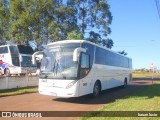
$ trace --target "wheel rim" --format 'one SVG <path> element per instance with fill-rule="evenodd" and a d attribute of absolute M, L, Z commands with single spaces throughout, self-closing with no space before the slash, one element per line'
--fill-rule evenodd
<path fill-rule="evenodd" d="M 98 83 L 97 83 L 94 88 L 94 96 L 98 96 L 100 92 L 100 88 Z"/>
<path fill-rule="evenodd" d="M 2 74 L 2 70 L 0 68 L 0 77 Z"/>
<path fill-rule="evenodd" d="M 124 87 L 127 87 L 127 81 L 124 82 Z"/>
<path fill-rule="evenodd" d="M 10 74 L 8 68 L 6 71 L 6 76 L 10 76 L 8 75 Z"/>

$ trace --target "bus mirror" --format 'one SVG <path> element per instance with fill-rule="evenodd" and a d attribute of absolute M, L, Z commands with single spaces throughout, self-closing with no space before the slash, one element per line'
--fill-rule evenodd
<path fill-rule="evenodd" d="M 32 56 L 32 64 L 36 64 L 36 55 L 42 54 L 43 56 L 43 52 L 41 51 L 37 51 L 39 52 L 35 52 Z"/>
<path fill-rule="evenodd" d="M 85 54 L 86 50 L 87 49 L 82 48 L 78 47 L 80 48 L 76 48 L 73 53 L 73 61 L 76 62 L 78 61 L 78 55 L 80 52 L 84 52 Z"/>

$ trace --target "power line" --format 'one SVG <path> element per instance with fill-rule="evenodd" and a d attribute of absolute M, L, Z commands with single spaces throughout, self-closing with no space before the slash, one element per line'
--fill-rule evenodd
<path fill-rule="evenodd" d="M 159 0 L 155 0 L 156 5 L 159 17 L 160 20 L 160 7 Z"/>

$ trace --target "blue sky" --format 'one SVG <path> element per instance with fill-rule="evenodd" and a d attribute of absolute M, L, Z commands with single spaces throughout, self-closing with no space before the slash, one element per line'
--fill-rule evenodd
<path fill-rule="evenodd" d="M 125 50 L 128 54 L 127 56 L 131 57 L 132 59 L 133 69 L 142 68 L 148 68 L 151 63 L 154 63 L 159 69 L 160 67 L 160 21 L 157 10 L 155 0 L 108 0 L 108 1 L 110 5 L 111 9 L 110 9 L 113 16 L 113 20 L 111 26 L 112 33 L 107 37 L 111 38 L 114 42 L 114 47 L 111 49 L 115 51 Z"/>

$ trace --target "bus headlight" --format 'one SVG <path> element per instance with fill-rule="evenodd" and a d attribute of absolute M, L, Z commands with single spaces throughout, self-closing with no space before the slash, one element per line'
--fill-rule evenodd
<path fill-rule="evenodd" d="M 68 89 L 72 87 L 77 81 L 78 80 L 74 81 L 73 81 L 67 85 L 66 89 Z"/>

